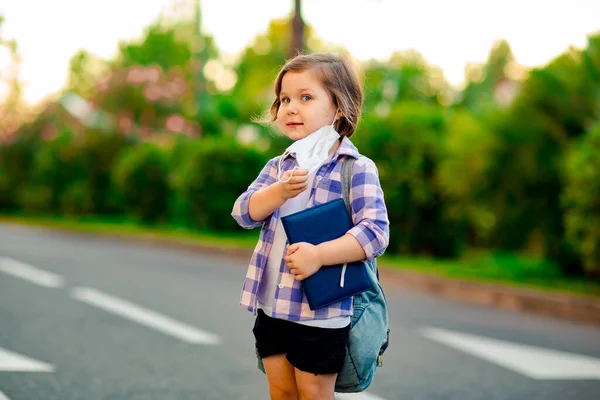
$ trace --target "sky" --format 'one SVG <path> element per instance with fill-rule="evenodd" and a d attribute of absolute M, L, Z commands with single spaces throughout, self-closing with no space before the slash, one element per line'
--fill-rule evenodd
<path fill-rule="evenodd" d="M 600 0 L 303 0 L 303 15 L 305 22 L 313 27 L 320 38 L 327 43 L 344 46 L 356 59 L 387 59 L 392 52 L 412 48 L 420 52 L 429 63 L 441 67 L 450 83 L 459 86 L 464 79 L 464 67 L 469 62 L 484 62 L 494 42 L 500 38 L 508 41 L 518 62 L 528 67 L 541 66 L 570 47 L 584 48 L 587 34 L 600 32 Z M 0 13 L 6 17 L 0 37 L 17 40 L 22 58 L 20 73 L 26 101 L 32 105 L 45 96 L 61 89 L 67 76 L 69 59 L 81 48 L 107 60 L 115 55 L 120 40 L 133 40 L 141 36 L 144 29 L 166 10 L 171 10 L 176 3 L 194 2 L 189 0 L 4 0 L 0 4 Z M 251 43 L 255 36 L 265 32 L 271 19 L 287 16 L 293 7 L 293 0 L 200 0 L 204 31 L 214 36 L 217 45 L 224 54 L 235 55 Z M 6 65 L 9 56 L 0 50 L 0 72 Z"/>

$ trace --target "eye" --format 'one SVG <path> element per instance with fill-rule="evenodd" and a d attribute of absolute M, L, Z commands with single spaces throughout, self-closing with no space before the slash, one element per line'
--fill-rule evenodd
<path fill-rule="evenodd" d="M 300 98 L 304 101 L 307 101 L 312 99 L 311 96 L 307 95 L 304 95 Z"/>
<path fill-rule="evenodd" d="M 287 97 L 283 97 L 285 98 L 281 98 L 280 101 L 282 103 L 289 103 L 290 99 Z"/>

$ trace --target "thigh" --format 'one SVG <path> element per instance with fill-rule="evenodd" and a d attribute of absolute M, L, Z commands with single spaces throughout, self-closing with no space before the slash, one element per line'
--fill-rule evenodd
<path fill-rule="evenodd" d="M 334 400 L 334 392 L 337 373 L 333 374 L 316 375 L 312 373 L 302 371 L 298 369 L 295 369 L 295 377 L 296 383 L 300 397 L 300 400 Z"/>
<path fill-rule="evenodd" d="M 262 360 L 264 365 L 268 383 L 270 395 L 272 399 L 298 399 L 298 394 L 295 373 L 295 369 L 286 358 L 284 353 L 263 358 Z"/>

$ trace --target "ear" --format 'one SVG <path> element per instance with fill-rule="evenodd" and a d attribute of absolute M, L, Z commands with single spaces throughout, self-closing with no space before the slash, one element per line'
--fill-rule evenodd
<path fill-rule="evenodd" d="M 339 121 L 343 116 L 343 115 L 340 109 L 338 107 L 336 114 L 336 121 Z"/>

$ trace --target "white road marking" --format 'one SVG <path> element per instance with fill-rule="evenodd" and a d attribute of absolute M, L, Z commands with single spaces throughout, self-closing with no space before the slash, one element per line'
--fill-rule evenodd
<path fill-rule="evenodd" d="M 28 281 L 43 287 L 56 288 L 62 288 L 64 285 L 64 279 L 62 276 L 45 271 L 13 259 L 7 258 L 0 258 L 0 271 Z"/>
<path fill-rule="evenodd" d="M 362 393 L 336 393 L 335 398 L 335 400 L 386 400 L 382 398 L 365 392 L 360 392 Z"/>
<path fill-rule="evenodd" d="M 177 321 L 169 317 L 126 301 L 91 288 L 74 288 L 71 292 L 71 296 L 76 299 L 96 307 L 116 314 L 120 316 L 134 321 L 151 328 L 189 343 L 195 344 L 216 345 L 220 343 L 220 338 L 216 335 Z"/>
<path fill-rule="evenodd" d="M 36 372 L 54 372 L 54 366 L 22 355 L 17 353 L 12 352 L 0 347 L 0 371 Z M 2 400 L 1 396 L 0 400 Z"/>
<path fill-rule="evenodd" d="M 435 328 L 423 328 L 422 332 L 423 336 L 512 370 L 534 379 L 600 379 L 600 359 L 588 356 L 553 350 L 494 339 Z"/>
<path fill-rule="evenodd" d="M 2 391 L 0 391 L 0 400 L 11 400 L 6 396 L 4 395 Z"/>

